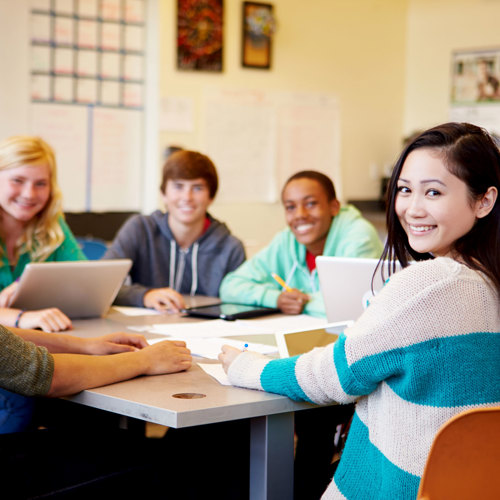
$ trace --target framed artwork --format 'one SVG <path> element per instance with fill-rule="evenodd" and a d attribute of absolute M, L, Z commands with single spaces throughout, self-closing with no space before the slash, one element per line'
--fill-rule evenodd
<path fill-rule="evenodd" d="M 452 79 L 451 100 L 452 104 L 468 104 L 482 102 L 493 102 L 500 103 L 500 48 L 493 48 L 488 50 L 481 50 L 459 51 L 453 53 L 452 60 Z"/>
<path fill-rule="evenodd" d="M 269 69 L 271 66 L 271 54 L 272 36 L 275 30 L 275 23 L 273 13 L 273 7 L 271 4 L 256 2 L 243 2 L 242 29 L 243 27 L 242 44 L 242 66 L 254 68 Z"/>
<path fill-rule="evenodd" d="M 185 70 L 222 71 L 223 65 L 223 0 L 178 0 L 177 5 L 177 68 Z"/>

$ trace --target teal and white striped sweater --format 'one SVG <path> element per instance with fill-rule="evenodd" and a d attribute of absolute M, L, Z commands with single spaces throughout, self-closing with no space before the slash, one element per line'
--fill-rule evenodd
<path fill-rule="evenodd" d="M 449 258 L 438 259 L 417 263 L 394 275 L 355 324 L 341 335 L 336 343 L 298 357 L 272 361 L 254 353 L 246 352 L 239 355 L 230 367 L 228 376 L 233 384 L 283 394 L 295 399 L 324 404 L 334 401 L 342 403 L 357 401 L 356 411 L 342 458 L 332 482 L 324 494 L 323 499 L 414 499 L 432 441 L 439 428 L 454 415 L 474 407 L 500 405 L 500 307 L 496 292 L 480 274 Z"/>

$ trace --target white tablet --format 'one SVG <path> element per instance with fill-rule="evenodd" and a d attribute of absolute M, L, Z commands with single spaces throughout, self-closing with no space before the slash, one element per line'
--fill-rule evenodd
<path fill-rule="evenodd" d="M 114 260 L 100 260 L 34 263 L 27 264 L 21 277 L 14 300 L 10 307 L 28 310 L 35 310 L 53 307 L 57 307 L 70 318 L 80 318 L 99 317 L 105 314 L 114 300 L 132 265 L 131 259 L 116 259 Z"/>
<path fill-rule="evenodd" d="M 306 330 L 277 333 L 275 335 L 280 357 L 285 358 L 302 354 L 311 350 L 316 347 L 323 347 L 336 341 L 339 334 L 343 332 L 346 328 L 353 324 L 353 321 L 342 321 L 344 322 L 329 323 L 317 328 Z"/>

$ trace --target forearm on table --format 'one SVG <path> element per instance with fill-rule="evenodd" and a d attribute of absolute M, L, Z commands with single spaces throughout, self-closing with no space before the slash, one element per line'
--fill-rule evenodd
<path fill-rule="evenodd" d="M 34 330 L 10 327 L 9 329 L 14 333 L 25 340 L 32 342 L 36 345 L 46 347 L 50 353 L 80 353 L 82 354 L 86 352 L 85 345 L 85 339 L 66 334 L 50 333 Z"/>
<path fill-rule="evenodd" d="M 104 356 L 90 356 L 74 354 L 54 354 L 54 372 L 50 389 L 47 395 L 51 397 L 58 397 L 73 394 L 83 390 L 110 384 L 135 377 L 144 374 L 145 364 L 142 360 L 141 351 L 125 353 Z"/>
<path fill-rule="evenodd" d="M 20 313 L 22 313 L 21 309 L 16 308 L 0 307 L 0 324 L 7 326 L 14 325 Z"/>

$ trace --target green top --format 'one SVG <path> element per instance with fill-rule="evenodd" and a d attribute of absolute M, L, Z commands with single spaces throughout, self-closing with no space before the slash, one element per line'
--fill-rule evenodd
<path fill-rule="evenodd" d="M 52 356 L 45 347 L 37 346 L 31 342 L 27 342 L 0 324 L 0 387 L 4 389 L 18 393 L 25 396 L 42 396 L 48 393 L 52 381 L 54 370 L 54 360 Z"/>
<path fill-rule="evenodd" d="M 64 235 L 64 240 L 48 258 L 44 261 L 69 261 L 86 260 L 85 256 L 81 250 L 75 238 L 64 219 L 60 218 L 59 223 Z M 13 271 L 9 264 L 5 244 L 1 239 L 0 244 L 3 250 L 3 253 L 0 259 L 1 264 L 0 269 L 0 290 L 8 286 L 20 277 L 26 265 L 31 262 L 30 254 L 26 253 L 21 254 Z"/>
<path fill-rule="evenodd" d="M 304 309 L 304 313 L 321 317 L 325 316 L 324 303 L 320 292 L 318 275 L 316 269 L 310 272 L 306 263 L 306 247 L 297 241 L 290 229 L 285 229 L 276 235 L 269 245 L 224 278 L 219 291 L 221 299 L 225 302 L 272 307 L 277 307 L 277 302 L 282 289 L 271 276 L 272 271 L 285 280 L 290 287 L 295 288 L 309 295 L 310 299 Z M 354 206 L 344 205 L 334 218 L 331 224 L 323 252 L 327 256 L 370 258 L 379 258 L 383 248 L 376 231 L 372 224 L 362 217 L 361 213 Z"/>

